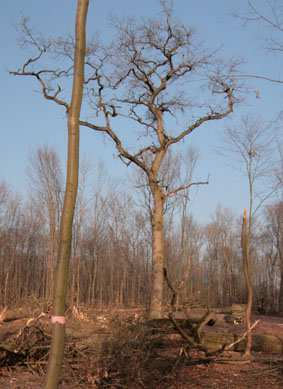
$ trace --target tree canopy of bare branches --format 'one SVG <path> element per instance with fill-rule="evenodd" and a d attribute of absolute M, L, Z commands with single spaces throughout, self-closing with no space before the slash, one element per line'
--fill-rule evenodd
<path fill-rule="evenodd" d="M 237 85 L 232 75 L 238 66 L 233 60 L 227 64 L 217 59 L 213 51 L 203 49 L 197 40 L 194 32 L 175 19 L 168 2 L 161 2 L 161 18 L 142 21 L 130 20 L 124 21 L 115 21 L 115 37 L 109 48 L 95 41 L 88 43 L 84 64 L 85 74 L 84 84 L 86 99 L 96 115 L 95 121 L 80 117 L 80 125 L 104 134 L 113 141 L 120 159 L 128 166 L 132 164 L 144 171 L 153 200 L 152 225 L 153 268 L 152 291 L 150 317 L 161 317 L 163 292 L 163 269 L 165 265 L 163 213 L 166 198 L 185 190 L 194 185 L 200 185 L 208 181 L 185 182 L 179 186 L 168 189 L 164 187 L 160 175 L 169 148 L 182 142 L 193 132 L 208 122 L 223 119 L 232 113 L 236 102 Z M 71 107 L 64 97 L 69 83 L 64 90 L 61 83 L 73 74 L 73 40 L 63 38 L 47 40 L 35 36 L 24 19 L 23 23 L 24 43 L 35 51 L 34 56 L 28 58 L 21 68 L 13 72 L 14 75 L 32 77 L 38 82 L 43 96 L 63 107 L 68 114 Z M 45 55 L 52 59 L 60 57 L 62 66 L 42 65 Z"/>

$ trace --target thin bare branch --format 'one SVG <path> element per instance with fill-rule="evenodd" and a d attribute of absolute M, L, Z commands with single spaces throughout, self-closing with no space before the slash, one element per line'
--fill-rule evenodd
<path fill-rule="evenodd" d="M 197 120 L 190 126 L 185 130 L 175 137 L 170 137 L 168 143 L 168 144 L 172 144 L 177 143 L 183 139 L 188 135 L 192 133 L 195 129 L 199 127 L 206 122 L 214 120 L 218 120 L 222 119 L 226 117 L 231 113 L 233 112 L 234 103 L 233 90 L 232 88 L 228 87 L 227 88 L 224 92 L 227 96 L 228 101 L 227 103 L 227 107 L 226 111 L 220 112 L 214 112 L 206 115 L 202 117 Z"/>
<path fill-rule="evenodd" d="M 206 185 L 210 184 L 208 180 L 205 181 L 191 182 L 191 183 L 184 185 L 181 186 L 165 194 L 167 197 L 171 197 L 175 196 L 178 192 L 188 189 L 193 186 Z"/>
<path fill-rule="evenodd" d="M 242 336 L 240 336 L 237 340 L 226 346 L 225 347 L 224 351 L 228 351 L 232 349 L 235 345 L 239 343 L 243 340 L 244 340 L 247 335 L 257 326 L 260 321 L 261 320 L 256 320 L 249 328 L 249 330 L 245 331 Z"/>
<path fill-rule="evenodd" d="M 137 165 L 138 166 L 147 173 L 148 169 L 146 165 L 140 160 L 139 160 L 137 156 L 130 153 L 123 146 L 121 141 L 117 135 L 111 128 L 110 126 L 104 126 L 106 127 L 98 126 L 96 125 L 86 121 L 80 120 L 80 122 L 79 122 L 81 126 L 87 127 L 95 131 L 106 133 L 114 142 L 119 153 L 119 156 L 126 159 L 131 163 L 131 162 Z M 139 152 L 137 155 L 139 156 Z"/>
<path fill-rule="evenodd" d="M 271 82 L 273 83 L 277 83 L 282 84 L 283 82 L 283 80 L 279 79 L 275 79 L 267 76 L 264 76 L 252 74 L 233 74 L 233 77 L 236 79 L 242 79 L 240 78 L 246 79 L 250 78 L 259 79 Z"/>
<path fill-rule="evenodd" d="M 67 112 L 69 108 L 69 104 L 66 101 L 61 99 L 58 97 L 62 90 L 60 86 L 61 85 L 57 85 L 57 89 L 54 94 L 50 94 L 50 89 L 47 85 L 45 81 L 40 77 L 40 74 L 48 72 L 48 73 L 52 71 L 42 70 L 38 72 L 30 72 L 23 70 L 21 71 L 10 71 L 11 76 L 12 75 L 19 76 L 30 76 L 36 78 L 39 83 L 40 83 L 41 89 L 43 95 L 47 100 L 51 100 L 58 104 L 58 105 L 65 106 Z"/>

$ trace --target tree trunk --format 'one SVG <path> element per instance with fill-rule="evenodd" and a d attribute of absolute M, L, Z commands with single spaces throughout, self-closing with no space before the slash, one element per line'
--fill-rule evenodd
<path fill-rule="evenodd" d="M 66 185 L 63 210 L 61 219 L 58 258 L 58 262 L 56 271 L 54 305 L 54 313 L 52 317 L 53 331 L 52 341 L 47 376 L 46 389 L 56 389 L 58 386 L 63 358 L 64 350 L 65 326 L 65 307 L 67 287 L 69 265 L 71 250 L 73 217 L 75 208 L 78 184 L 79 158 L 79 120 L 83 94 L 84 70 L 84 64 L 86 40 L 86 20 L 89 0 L 78 0 L 77 5 L 75 46 L 74 61 L 74 71 L 71 103 L 68 112 L 68 151 L 67 168 Z"/>
<path fill-rule="evenodd" d="M 48 302 L 50 302 L 52 298 L 52 294 L 54 289 L 54 265 L 56 256 L 58 237 L 56 225 L 56 211 L 54 203 L 52 203 L 52 199 L 49 199 L 48 209 L 49 223 L 49 231 L 48 250 L 47 263 L 46 288 L 45 297 Z"/>
<path fill-rule="evenodd" d="M 246 208 L 244 212 L 242 228 L 242 251 L 244 272 L 247 290 L 248 298 L 247 297 L 246 315 L 245 320 L 246 318 L 246 330 L 248 331 L 247 336 L 247 341 L 244 356 L 246 358 L 250 358 L 251 354 L 252 340 L 252 334 L 250 330 L 251 324 L 251 319 L 253 296 L 253 292 L 251 276 L 250 263 L 250 234 L 251 218 L 249 221 L 249 228 L 247 228 L 247 223 Z"/>
<path fill-rule="evenodd" d="M 279 298 L 279 312 L 280 316 L 283 316 L 283 260 L 281 260 L 280 267 L 281 278 L 280 281 Z"/>
<path fill-rule="evenodd" d="M 278 221 L 279 226 L 278 227 L 277 246 L 278 256 L 279 256 L 280 272 L 281 277 L 280 279 L 279 300 L 279 306 L 278 308 L 280 316 L 283 316 L 283 209 L 282 204 L 278 210 L 279 214 Z"/>
<path fill-rule="evenodd" d="M 164 266 L 164 217 L 163 213 L 164 207 L 164 196 L 160 188 L 155 185 L 151 185 L 154 203 L 153 208 L 151 221 L 152 233 L 152 263 L 153 267 L 152 272 L 152 283 L 151 296 L 149 317 L 152 319 L 158 319 L 162 317 L 162 308 L 163 292 L 164 274 L 163 272 Z"/>

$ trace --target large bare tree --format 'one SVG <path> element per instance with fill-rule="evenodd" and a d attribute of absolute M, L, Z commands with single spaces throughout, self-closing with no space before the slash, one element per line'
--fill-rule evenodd
<path fill-rule="evenodd" d="M 164 238 L 164 207 L 167 198 L 197 183 L 187 182 L 180 186 L 170 189 L 163 185 L 161 177 L 162 166 L 170 147 L 181 143 L 197 129 L 208 122 L 222 119 L 232 113 L 235 101 L 234 94 L 236 82 L 228 75 L 235 70 L 233 62 L 227 68 L 222 64 L 217 64 L 214 56 L 200 48 L 194 36 L 193 31 L 174 19 L 171 10 L 166 2 L 162 2 L 162 14 L 159 19 L 140 22 L 129 20 L 125 22 L 116 22 L 116 32 L 115 39 L 111 47 L 106 49 L 103 57 L 97 58 L 89 58 L 88 65 L 93 68 L 93 76 L 89 78 L 95 83 L 96 87 L 92 86 L 88 89 L 90 101 L 103 124 L 99 126 L 88 120 L 80 120 L 81 125 L 105 134 L 114 142 L 120 158 L 126 165 L 135 165 L 143 171 L 153 199 L 151 223 L 152 227 L 152 260 L 153 264 L 150 318 L 160 318 L 162 314 L 163 284 L 163 273 L 165 265 Z M 129 127 L 127 134 L 119 128 Z M 126 125 L 123 121 L 125 118 L 129 120 Z"/>
<path fill-rule="evenodd" d="M 186 182 L 182 185 L 174 188 L 167 188 L 161 180 L 160 173 L 167 153 L 170 147 L 181 143 L 195 130 L 208 122 L 222 119 L 232 113 L 235 101 L 235 83 L 230 74 L 235 72 L 235 63 L 224 64 L 216 59 L 214 55 L 200 47 L 194 36 L 193 32 L 174 19 L 171 11 L 166 2 L 161 2 L 163 11 L 160 20 L 149 20 L 139 23 L 128 21 L 124 23 L 116 22 L 116 37 L 110 48 L 103 49 L 95 41 L 87 46 L 85 61 L 85 86 L 87 95 L 98 117 L 94 123 L 90 120 L 80 118 L 80 125 L 107 135 L 114 142 L 120 158 L 128 165 L 133 164 L 144 172 L 153 198 L 152 219 L 152 254 L 153 268 L 150 317 L 161 317 L 163 292 L 163 269 L 165 265 L 164 240 L 164 207 L 166 199 L 198 183 Z M 73 40 L 67 39 L 43 40 L 39 37 L 35 37 L 24 20 L 25 43 L 36 49 L 36 54 L 25 62 L 22 68 L 13 74 L 34 77 L 39 83 L 44 97 L 61 105 L 69 112 L 69 106 L 64 99 L 62 81 L 71 76 L 73 69 Z M 53 68 L 42 66 L 43 57 L 51 53 L 51 59 L 62 57 L 61 68 L 57 62 Z M 120 131 L 125 125 L 123 119 L 128 118 L 135 126 L 131 132 Z"/>

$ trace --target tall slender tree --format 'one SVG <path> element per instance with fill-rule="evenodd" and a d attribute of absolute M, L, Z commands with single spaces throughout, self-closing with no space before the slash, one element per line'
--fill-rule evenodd
<path fill-rule="evenodd" d="M 245 210 L 243 219 L 242 240 L 243 263 L 247 289 L 247 302 L 246 317 L 248 334 L 248 338 L 245 356 L 250 358 L 251 350 L 251 335 L 250 331 L 253 300 L 252 248 L 253 240 L 254 219 L 257 212 L 268 198 L 274 193 L 276 188 L 269 186 L 267 181 L 274 169 L 274 137 L 270 128 L 258 120 L 247 116 L 242 119 L 238 128 L 228 128 L 225 133 L 226 137 L 226 145 L 228 145 L 228 151 L 233 154 L 240 168 L 244 173 L 247 179 L 248 189 L 248 211 Z M 263 190 L 260 186 L 264 186 Z"/>
<path fill-rule="evenodd" d="M 69 74 L 73 73 L 72 94 L 70 103 L 58 98 L 62 88 L 59 85 L 57 90 L 52 95 L 52 89 L 44 78 L 44 76 L 48 75 L 60 77 L 57 70 L 42 70 L 36 71 L 29 67 L 41 58 L 52 44 L 43 41 L 40 43 L 34 38 L 25 21 L 23 24 L 23 28 L 26 38 L 38 52 L 36 56 L 27 60 L 19 71 L 10 72 L 15 75 L 35 77 L 40 84 L 42 92 L 45 98 L 65 107 L 67 113 L 68 139 L 67 169 L 64 201 L 60 225 L 58 256 L 55 282 L 54 301 L 54 310 L 52 318 L 53 332 L 46 386 L 46 389 L 54 389 L 58 387 L 64 352 L 65 322 L 65 308 L 67 288 L 69 264 L 71 254 L 72 240 L 72 229 L 78 186 L 79 160 L 79 121 L 83 96 L 84 78 L 84 71 L 86 48 L 86 22 L 89 4 L 89 0 L 77 0 L 77 7 L 74 46 L 74 52 L 71 57 L 73 59 L 73 63 L 69 70 Z"/>
<path fill-rule="evenodd" d="M 52 317 L 53 333 L 51 349 L 49 359 L 49 364 L 47 376 L 46 389 L 54 389 L 58 387 L 64 351 L 65 321 L 65 310 L 69 263 L 71 254 L 72 240 L 72 230 L 78 187 L 79 159 L 79 122 L 83 95 L 84 75 L 84 67 L 86 44 L 86 22 L 89 0 L 78 0 L 77 5 L 75 41 L 74 62 L 72 96 L 70 104 L 68 108 L 68 146 L 67 169 L 65 193 L 60 229 L 58 259 L 55 285 L 54 308 L 54 313 Z"/>
<path fill-rule="evenodd" d="M 247 340 L 245 349 L 244 358 L 250 359 L 251 355 L 252 342 L 251 325 L 251 320 L 253 300 L 253 287 L 251 267 L 250 246 L 250 240 L 251 236 L 250 231 L 252 220 L 247 221 L 247 212 L 245 208 L 244 211 L 242 225 L 241 242 L 242 250 L 243 266 L 246 284 L 247 292 L 247 300 L 245 320 L 246 320 Z"/>
<path fill-rule="evenodd" d="M 279 304 L 278 310 L 280 315 L 283 316 L 283 201 L 280 201 L 267 208 L 268 225 L 269 229 L 269 234 L 273 239 L 276 251 L 276 254 L 280 271 L 280 278 L 279 297 L 278 306 Z"/>

